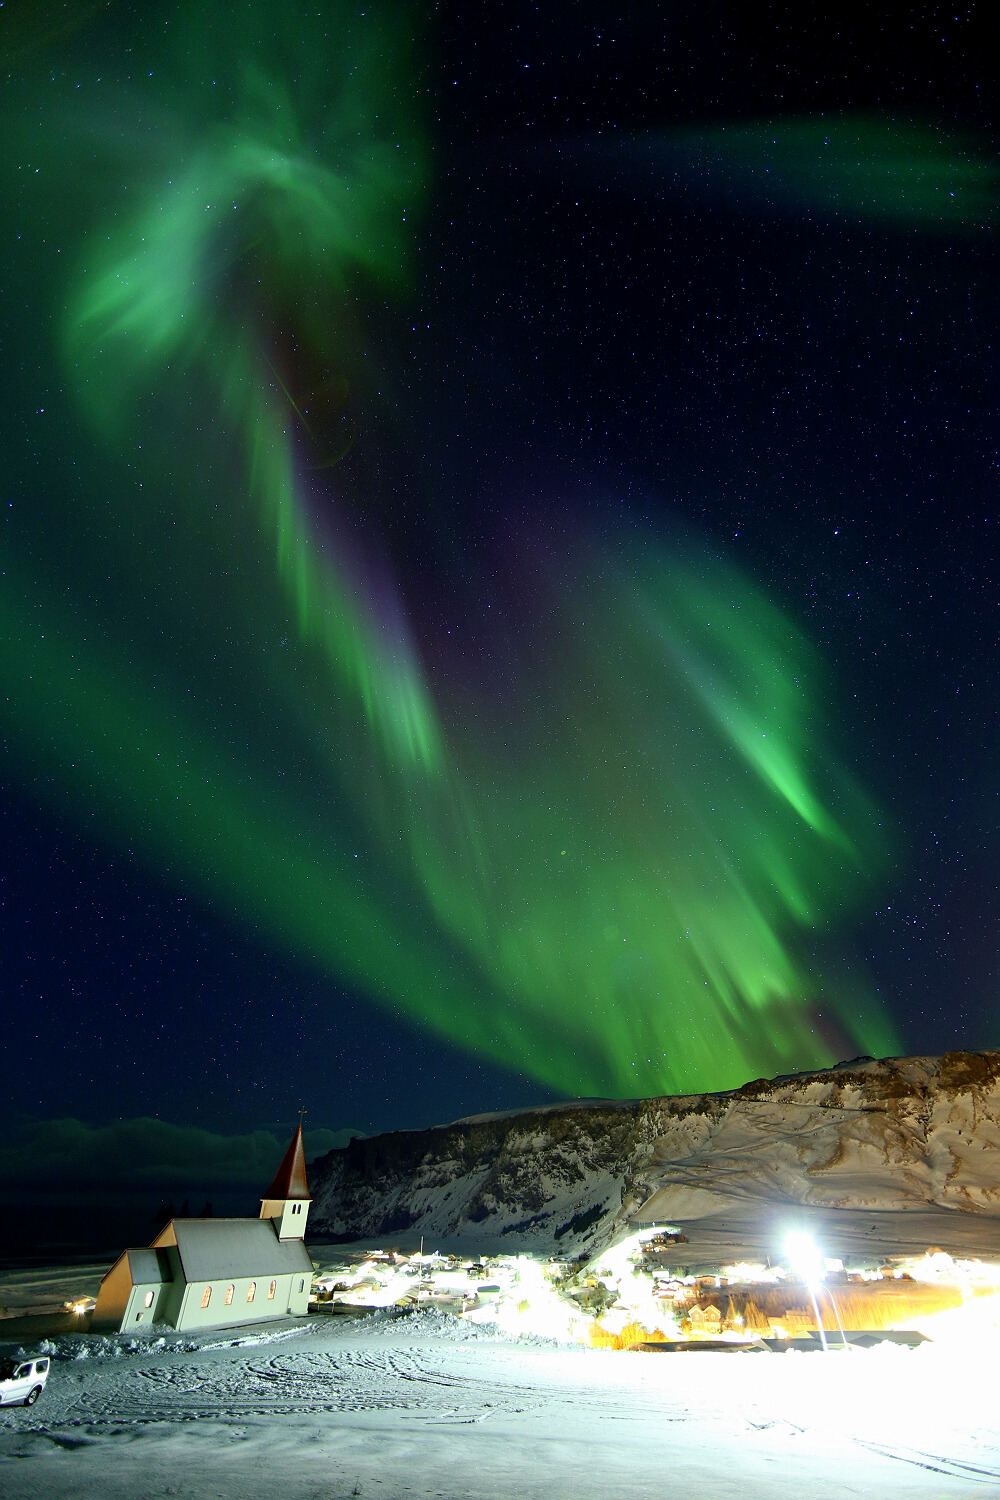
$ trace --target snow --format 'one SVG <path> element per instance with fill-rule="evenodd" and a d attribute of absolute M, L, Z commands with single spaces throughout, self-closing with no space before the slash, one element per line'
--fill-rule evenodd
<path fill-rule="evenodd" d="M 768 1099 L 734 1099 L 719 1119 L 695 1115 L 669 1123 L 655 1144 L 653 1169 L 645 1175 L 658 1197 L 646 1210 L 664 1217 L 695 1218 L 718 1211 L 730 1199 L 782 1200 L 820 1207 L 904 1211 L 935 1204 L 954 1210 L 996 1210 L 1000 1202 L 1000 1092 L 994 1087 L 984 1099 L 935 1091 L 930 1097 L 912 1096 L 901 1100 L 874 1100 L 862 1083 L 852 1087 L 829 1081 L 802 1089 L 775 1089 Z"/>
<path fill-rule="evenodd" d="M 132 1500 L 171 1495 L 237 1498 L 277 1493 L 291 1500 L 336 1500 L 348 1496 L 596 1500 L 612 1495 L 741 1500 L 838 1500 L 847 1495 L 949 1498 L 1000 1493 L 1000 1413 L 994 1396 L 993 1341 L 832 1353 L 648 1354 L 588 1350 L 508 1337 L 431 1311 L 404 1317 L 387 1312 L 190 1338 L 160 1333 L 147 1340 L 58 1340 L 45 1397 L 33 1409 L 5 1409 L 0 1416 L 0 1488 L 6 1500 L 67 1500 L 84 1494 Z M 100 1357 L 77 1358 L 84 1342 Z"/>
<path fill-rule="evenodd" d="M 352 1151 L 333 1152 L 314 1165 L 312 1232 L 340 1240 L 367 1236 L 414 1249 L 421 1236 L 456 1252 L 590 1254 L 647 1223 L 687 1226 L 705 1223 L 723 1260 L 767 1258 L 776 1252 L 770 1225 L 783 1237 L 791 1226 L 806 1229 L 832 1256 L 897 1253 L 893 1233 L 907 1220 L 901 1254 L 940 1244 L 954 1253 L 992 1254 L 1000 1226 L 1000 1052 L 856 1061 L 820 1072 L 754 1082 L 727 1093 L 632 1101 L 580 1101 L 514 1113 L 475 1116 L 436 1129 L 369 1139 Z M 870 1240 L 881 1224 L 887 1231 L 882 1249 Z"/>
<path fill-rule="evenodd" d="M 530 1114 L 542 1116 L 572 1110 L 629 1108 L 638 1101 L 597 1097 L 589 1098 L 582 1097 L 575 1099 L 531 1106 Z M 526 1111 L 522 1107 L 499 1111 L 488 1111 L 462 1117 L 457 1120 L 431 1127 L 431 1129 L 446 1130 L 456 1127 L 515 1119 L 524 1115 Z"/>
<path fill-rule="evenodd" d="M 50 1310 L 62 1308 L 66 1302 L 82 1296 L 96 1296 L 102 1277 L 118 1253 L 117 1249 L 102 1260 L 87 1259 L 71 1265 L 0 1265 L 0 1306 L 12 1316 L 39 1309 Z M 3 1320 L 0 1316 L 0 1337 L 2 1337 Z"/>

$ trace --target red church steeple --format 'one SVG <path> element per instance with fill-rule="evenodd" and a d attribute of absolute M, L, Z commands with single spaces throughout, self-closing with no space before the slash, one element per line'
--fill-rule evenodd
<path fill-rule="evenodd" d="M 311 1198 L 306 1173 L 302 1125 L 301 1121 L 270 1186 L 261 1202 L 260 1218 L 271 1220 L 280 1240 L 303 1239 Z"/>
<path fill-rule="evenodd" d="M 312 1200 L 307 1179 L 304 1153 L 302 1124 L 301 1121 L 269 1188 L 264 1196 L 265 1200 Z"/>

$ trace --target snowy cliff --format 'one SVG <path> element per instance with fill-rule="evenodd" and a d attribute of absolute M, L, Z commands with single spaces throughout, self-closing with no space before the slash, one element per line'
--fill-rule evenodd
<path fill-rule="evenodd" d="M 733 1212 L 752 1213 L 755 1205 L 800 1205 L 803 1209 L 864 1211 L 867 1217 L 943 1209 L 965 1216 L 1000 1216 L 1000 1052 L 949 1053 L 941 1058 L 856 1059 L 829 1070 L 754 1081 L 732 1092 L 631 1101 L 580 1101 L 505 1115 L 483 1115 L 423 1131 L 397 1132 L 357 1141 L 318 1160 L 309 1170 L 315 1200 L 309 1230 L 315 1238 L 341 1240 L 428 1237 L 431 1242 L 573 1254 L 606 1244 L 631 1224 L 698 1221 Z"/>

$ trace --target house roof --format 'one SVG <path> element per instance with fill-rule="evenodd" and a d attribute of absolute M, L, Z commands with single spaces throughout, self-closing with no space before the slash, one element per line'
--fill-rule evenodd
<path fill-rule="evenodd" d="M 257 1279 L 289 1273 L 312 1273 L 312 1263 L 303 1241 L 296 1239 L 280 1240 L 270 1219 L 177 1219 L 170 1221 L 156 1238 L 153 1247 L 176 1244 L 185 1281 L 189 1283 L 246 1278 Z"/>
<path fill-rule="evenodd" d="M 300 1123 L 273 1180 L 262 1201 L 275 1200 L 312 1200 L 307 1180 L 302 1133 L 302 1127 Z"/>

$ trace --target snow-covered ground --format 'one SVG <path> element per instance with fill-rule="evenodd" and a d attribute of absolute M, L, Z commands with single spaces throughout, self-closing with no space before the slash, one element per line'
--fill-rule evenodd
<path fill-rule="evenodd" d="M 0 1308 L 5 1308 L 11 1316 L 34 1310 L 61 1308 L 66 1302 L 85 1297 L 96 1297 L 101 1279 L 117 1257 L 117 1252 L 112 1252 L 102 1259 L 82 1258 L 71 1264 L 29 1264 L 15 1262 L 0 1266 Z M 0 1314 L 0 1339 L 3 1339 L 3 1316 Z"/>
<path fill-rule="evenodd" d="M 543 1497 L 552 1500 L 642 1496 L 779 1500 L 1000 1495 L 1000 1409 L 995 1390 L 995 1345 L 887 1347 L 844 1353 L 618 1353 L 505 1338 L 440 1314 L 325 1318 L 279 1328 L 189 1339 L 173 1333 L 147 1342 L 70 1338 L 58 1341 L 46 1394 L 34 1408 L 0 1411 L 0 1491 L 6 1500 L 181 1496 L 337 1500 L 342 1497 Z"/>

